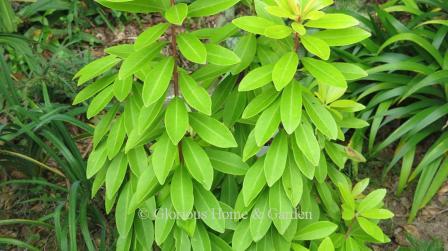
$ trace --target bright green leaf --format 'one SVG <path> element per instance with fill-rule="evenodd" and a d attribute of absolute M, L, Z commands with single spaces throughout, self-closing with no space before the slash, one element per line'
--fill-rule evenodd
<path fill-rule="evenodd" d="M 370 37 L 370 33 L 362 29 L 355 27 L 350 28 L 335 30 L 322 30 L 312 35 L 323 40 L 330 46 L 344 46 L 354 44 L 364 40 Z"/>
<path fill-rule="evenodd" d="M 306 49 L 306 50 L 324 60 L 328 60 L 330 55 L 330 48 L 327 43 L 323 40 L 312 35 L 303 35 L 305 36 L 301 36 L 301 41 Z"/>
<path fill-rule="evenodd" d="M 355 26 L 359 24 L 359 21 L 352 17 L 348 15 L 336 13 L 337 14 L 326 14 L 324 15 L 320 18 L 315 20 L 311 20 L 305 23 L 305 26 L 313 28 L 330 29 L 340 29 L 349 28 Z"/>
<path fill-rule="evenodd" d="M 213 149 L 210 148 L 206 150 L 212 164 L 213 168 L 221 172 L 226 174 L 237 175 L 245 175 L 249 167 L 245 162 L 243 162 L 240 156 L 234 153 L 230 152 Z"/>
<path fill-rule="evenodd" d="M 143 86 L 142 97 L 144 105 L 147 107 L 158 101 L 165 93 L 167 90 L 173 74 L 174 64 L 175 64 L 174 59 L 175 58 L 169 57 L 164 59 L 155 65 L 147 75 Z"/>
<path fill-rule="evenodd" d="M 182 142 L 182 147 L 183 155 L 186 166 L 193 178 L 199 182 L 208 190 L 210 189 L 213 182 L 214 175 L 213 168 L 209 158 L 206 153 L 199 144 L 192 140 L 188 138 L 184 138 Z"/>
<path fill-rule="evenodd" d="M 166 42 L 155 42 L 152 46 L 148 46 L 134 52 L 127 57 L 124 61 L 120 69 L 119 74 L 119 79 L 124 79 L 139 71 L 143 67 L 149 62 L 160 54 L 161 49 L 165 46 Z"/>
<path fill-rule="evenodd" d="M 341 87 L 343 88 L 347 87 L 347 83 L 342 73 L 335 67 L 329 63 L 319 60 L 311 58 L 303 58 L 302 61 L 306 70 L 312 75 L 314 76 L 319 83 L 337 87 Z"/>
<path fill-rule="evenodd" d="M 358 217 L 357 220 L 360 226 L 364 231 L 375 239 L 381 242 L 385 241 L 384 240 L 384 234 L 381 229 L 380 227 L 379 227 L 374 223 L 367 219 L 362 217 Z"/>
<path fill-rule="evenodd" d="M 289 53 L 284 54 L 277 62 L 274 67 L 272 73 L 272 79 L 277 90 L 280 91 L 292 81 L 296 73 L 299 61 L 299 59 L 297 53 L 293 52 L 289 52 Z"/>
<path fill-rule="evenodd" d="M 169 8 L 165 13 L 165 18 L 171 23 L 177 25 L 182 25 L 183 22 L 187 16 L 188 12 L 188 5 L 184 3 L 179 3 Z"/>
<path fill-rule="evenodd" d="M 180 215 L 182 219 L 188 219 L 189 215 L 193 208 L 194 200 L 192 179 L 187 171 L 184 166 L 180 166 L 175 171 L 172 178 L 170 188 L 171 200 L 174 208 Z"/>
<path fill-rule="evenodd" d="M 87 118 L 89 119 L 101 112 L 107 105 L 112 99 L 114 95 L 113 90 L 113 85 L 110 85 L 99 93 L 95 98 L 93 98 L 88 108 L 87 113 Z"/>
<path fill-rule="evenodd" d="M 166 179 L 170 172 L 178 155 L 177 148 L 171 141 L 166 133 L 161 136 L 157 142 L 154 147 L 154 151 L 152 155 L 152 161 L 154 172 L 160 184 L 164 184 Z"/>
<path fill-rule="evenodd" d="M 251 33 L 256 34 L 264 35 L 265 33 L 266 28 L 275 24 L 275 23 L 271 22 L 271 21 L 261 17 L 255 16 L 244 16 L 234 19 L 232 22 L 234 25 L 241 29 Z"/>
<path fill-rule="evenodd" d="M 212 44 L 208 44 L 206 45 L 207 53 L 207 61 L 208 63 L 217 65 L 226 66 L 234 65 L 242 61 L 241 60 L 233 51 L 219 45 Z"/>
<path fill-rule="evenodd" d="M 196 184 L 195 183 L 194 190 L 195 203 L 194 205 L 195 209 L 199 212 L 206 214 L 207 216 L 202 219 L 207 226 L 218 232 L 223 233 L 225 229 L 225 219 L 219 215 L 217 213 L 222 211 L 219 202 L 215 197 L 213 193 L 203 188 L 204 187 Z"/>
<path fill-rule="evenodd" d="M 273 186 L 275 182 L 281 178 L 285 169 L 287 160 L 288 144 L 287 137 L 286 133 L 280 132 L 274 139 L 268 150 L 264 163 L 264 171 L 266 179 L 268 186 Z"/>
<path fill-rule="evenodd" d="M 245 176 L 242 187 L 242 193 L 244 201 L 244 205 L 248 206 L 258 195 L 262 190 L 266 183 L 266 179 L 263 171 L 264 163 L 263 159 L 259 159 L 254 165 L 250 167 Z"/>
<path fill-rule="evenodd" d="M 327 221 L 319 221 L 310 224 L 302 228 L 299 228 L 297 233 L 295 237 L 293 238 L 296 240 L 312 240 L 321 239 L 326 237 L 335 232 L 338 227 L 337 225 L 331 222 Z"/>
<path fill-rule="evenodd" d="M 285 130 L 288 134 L 292 134 L 300 124 L 302 113 L 302 88 L 300 83 L 294 81 L 290 84 L 283 90 L 281 98 L 280 109 L 281 120 Z"/>
<path fill-rule="evenodd" d="M 269 205 L 269 201 L 268 192 L 266 191 L 257 199 L 250 217 L 250 232 L 254 241 L 256 242 L 261 240 L 265 235 L 268 231 L 271 225 L 272 221 L 269 215 L 270 210 Z"/>
<path fill-rule="evenodd" d="M 259 147 L 263 146 L 274 134 L 277 130 L 281 119 L 279 112 L 279 100 L 273 104 L 267 109 L 262 113 L 258 119 L 254 129 L 255 135 L 255 141 Z"/>
<path fill-rule="evenodd" d="M 183 101 L 177 97 L 171 101 L 166 110 L 165 114 L 165 118 L 164 120 L 167 133 L 171 140 L 173 144 L 177 145 L 184 136 L 189 126 L 189 121 L 188 112 Z"/>
<path fill-rule="evenodd" d="M 108 157 L 110 160 L 116 156 L 120 151 L 123 145 L 126 135 L 124 119 L 124 116 L 119 117 L 112 126 L 106 142 L 107 146 L 107 149 Z"/>
<path fill-rule="evenodd" d="M 297 129 L 295 133 L 295 142 L 301 151 L 305 156 L 312 164 L 314 166 L 318 166 L 320 159 L 321 149 L 312 127 L 308 121 L 303 121 Z"/>
<path fill-rule="evenodd" d="M 203 113 L 211 116 L 211 103 L 212 105 L 211 99 L 207 91 L 203 87 L 199 86 L 197 82 L 189 75 L 181 70 L 180 75 L 180 79 L 179 84 L 182 94 L 186 101 L 190 106 Z"/>
<path fill-rule="evenodd" d="M 134 46 L 136 50 L 140 50 L 151 45 L 161 37 L 170 26 L 168 23 L 161 23 L 150 27 L 140 34 L 137 38 L 135 42 Z"/>
<path fill-rule="evenodd" d="M 182 33 L 181 35 L 177 36 L 177 39 L 178 47 L 183 56 L 190 61 L 196 63 L 200 64 L 204 64 L 206 63 L 207 55 L 207 51 L 205 45 L 194 35 L 190 33 Z"/>
<path fill-rule="evenodd" d="M 238 87 L 239 92 L 240 91 L 248 91 L 256 89 L 264 86 L 272 81 L 272 72 L 274 68 L 274 65 L 266 65 L 255 69 L 251 71 L 246 75 L 244 77 L 240 83 Z"/>
<path fill-rule="evenodd" d="M 331 139 L 336 139 L 338 134 L 338 128 L 336 122 L 331 114 L 317 99 L 310 95 L 304 95 L 304 103 L 305 109 L 312 122 L 316 126 L 318 130 Z"/>
<path fill-rule="evenodd" d="M 212 1 L 206 0 L 195 0 L 189 7 L 189 11 L 188 15 L 191 17 L 195 17 L 210 16 L 216 14 L 225 10 L 231 7 L 240 1 L 241 0 L 216 0 Z"/>
<path fill-rule="evenodd" d="M 127 158 L 123 155 L 125 154 L 121 153 L 113 159 L 110 164 L 107 171 L 106 176 L 105 185 L 106 183 L 106 196 L 109 200 L 113 198 L 115 196 L 124 180 L 125 174 L 126 176 L 127 164 Z"/>
<path fill-rule="evenodd" d="M 281 182 L 277 182 L 274 186 L 270 188 L 269 193 L 269 206 L 271 210 L 272 220 L 275 226 L 279 233 L 283 235 L 286 231 L 292 220 L 292 217 L 287 217 L 293 215 L 293 208 L 290 201 L 287 196 L 282 186 Z"/>
<path fill-rule="evenodd" d="M 192 127 L 204 141 L 218 147 L 225 148 L 236 147 L 237 144 L 232 134 L 228 128 L 222 123 L 213 118 L 203 114 L 199 113 L 190 113 L 190 123 Z"/>

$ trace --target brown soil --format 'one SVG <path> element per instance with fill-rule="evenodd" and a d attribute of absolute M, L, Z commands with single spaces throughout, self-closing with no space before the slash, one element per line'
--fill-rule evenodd
<path fill-rule="evenodd" d="M 399 246 L 406 247 L 410 245 L 405 235 L 409 234 L 420 240 L 427 240 L 438 239 L 443 241 L 446 250 L 448 250 L 448 180 L 428 205 L 420 210 L 414 222 L 408 224 L 408 217 L 412 204 L 416 182 L 407 187 L 399 197 L 395 195 L 399 178 L 399 174 L 393 172 L 399 172 L 399 166 L 393 168 L 390 173 L 382 183 L 381 178 L 381 173 L 384 167 L 388 165 L 388 160 L 374 160 L 367 163 L 364 168 L 360 172 L 360 179 L 366 177 L 370 177 L 371 181 L 371 189 L 386 188 L 388 192 L 385 199 L 385 208 L 391 210 L 396 215 L 390 220 L 382 222 L 382 228 L 391 239 L 389 244 L 382 246 L 374 246 L 374 250 L 396 250 Z M 384 155 L 392 156 L 392 149 L 386 149 Z"/>

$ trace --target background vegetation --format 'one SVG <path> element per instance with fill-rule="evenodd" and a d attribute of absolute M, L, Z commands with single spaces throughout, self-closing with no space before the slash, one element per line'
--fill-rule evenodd
<path fill-rule="evenodd" d="M 102 189 L 91 199 L 92 190 L 97 190 L 99 185 L 86 178 L 86 159 L 92 148 L 91 138 L 96 120 L 86 120 L 87 101 L 72 107 L 73 99 L 79 90 L 72 78 L 81 67 L 102 55 L 105 47 L 132 41 L 142 30 L 162 17 L 112 11 L 90 0 L 39 0 L 32 3 L 0 0 L 0 109 L 0 249 L 18 247 L 31 250 L 50 249 L 105 249 L 115 245 L 118 238 L 111 206 L 107 204 Z M 381 5 L 373 1 L 336 0 L 336 9 L 355 16 L 372 35 L 359 46 L 334 50 L 338 58 L 357 64 L 368 72 L 369 76 L 350 85 L 347 98 L 364 104 L 367 108 L 357 116 L 370 122 L 370 127 L 348 131 L 346 144 L 356 151 L 365 153 L 366 163 L 352 162 L 346 173 L 354 180 L 369 177 L 378 189 L 386 183 L 390 191 L 384 206 L 395 212 L 397 218 L 383 226 L 393 242 L 388 246 L 374 247 L 381 249 L 394 249 L 402 245 L 401 250 L 443 250 L 443 242 L 429 238 L 433 232 L 447 244 L 448 217 L 443 209 L 448 201 L 446 180 L 448 173 L 448 135 L 446 131 L 448 90 L 446 86 L 448 79 L 448 38 L 447 3 L 442 0 L 408 1 L 393 0 Z M 197 25 L 210 26 L 220 22 L 220 17 L 216 17 Z M 234 16 L 248 9 L 241 6 L 224 15 Z"/>

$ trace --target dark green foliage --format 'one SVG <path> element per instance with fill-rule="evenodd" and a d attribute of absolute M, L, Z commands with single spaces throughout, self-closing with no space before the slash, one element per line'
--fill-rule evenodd
<path fill-rule="evenodd" d="M 406 234 L 406 239 L 411 243 L 410 247 L 401 247 L 396 250 L 399 251 L 441 251 L 445 250 L 442 241 L 437 239 L 425 240 L 420 240 L 413 236 L 409 234 L 407 236 Z"/>
<path fill-rule="evenodd" d="M 372 15 L 368 18 L 358 17 L 373 35 L 371 39 L 365 40 L 362 47 L 354 51 L 338 51 L 341 56 L 362 66 L 369 74 L 363 81 L 352 87 L 354 97 L 367 106 L 361 117 L 371 123 L 369 130 L 363 129 L 357 131 L 352 138 L 353 147 L 360 151 L 364 144 L 364 134 L 368 139 L 365 145 L 372 157 L 387 148 L 394 147 L 395 152 L 390 163 L 384 168 L 383 177 L 397 164 L 401 161 L 401 168 L 397 194 L 401 193 L 410 182 L 419 178 L 409 219 L 410 221 L 414 219 L 419 209 L 426 205 L 446 179 L 448 174 L 448 163 L 445 154 L 448 150 L 448 135 L 446 131 L 446 120 L 448 116 L 448 90 L 446 84 L 448 80 L 448 45 L 447 41 L 448 25 L 446 18 L 448 14 L 448 7 L 444 1 L 426 1 L 422 4 L 417 1 L 391 1 L 375 8 L 376 17 Z M 430 145 L 424 149 L 424 154 L 421 158 L 416 154 L 425 141 Z M 380 138 L 384 129 L 393 127 L 398 122 L 398 127 Z M 422 160 L 415 164 L 417 157 Z"/>
<path fill-rule="evenodd" d="M 58 243 L 62 251 L 67 243 L 82 245 L 78 233 L 81 233 L 85 244 L 91 250 L 95 250 L 101 246 L 103 250 L 107 246 L 105 233 L 106 229 L 105 219 L 101 212 L 90 198 L 91 183 L 85 178 L 86 163 L 78 147 L 80 139 L 88 137 L 94 131 L 89 125 L 78 120 L 79 115 L 85 112 L 85 108 L 74 108 L 68 105 L 64 105 L 51 102 L 45 85 L 42 85 L 43 104 L 34 103 L 32 98 L 25 99 L 21 97 L 22 93 L 15 88 L 14 82 L 10 77 L 10 70 L 4 59 L 0 57 L 0 87 L 3 106 L 1 116 L 8 123 L 0 125 L 0 166 L 6 173 L 15 169 L 24 173 L 33 179 L 27 180 L 8 181 L 10 183 L 36 190 L 41 186 L 47 186 L 59 196 L 48 198 L 52 203 L 59 205 L 51 215 L 42 215 L 41 219 L 35 221 L 19 219 L 7 223 L 10 224 L 34 224 L 47 226 L 57 237 Z M 50 184 L 39 177 L 42 172 L 55 174 L 56 179 L 66 183 L 71 188 L 63 188 L 58 185 Z M 103 232 L 99 246 L 95 248 L 89 230 L 92 226 L 101 228 Z M 0 243 L 28 247 L 29 245 L 14 239 L 2 238 Z M 81 132 L 73 136 L 73 128 Z M 54 164 L 47 164 L 49 158 Z M 4 220 L 0 224 L 7 224 Z"/>

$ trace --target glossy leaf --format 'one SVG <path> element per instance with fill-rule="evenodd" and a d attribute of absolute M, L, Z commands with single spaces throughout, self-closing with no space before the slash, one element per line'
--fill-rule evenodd
<path fill-rule="evenodd" d="M 183 96 L 188 104 L 195 109 L 205 114 L 210 115 L 211 113 L 211 99 L 207 91 L 203 87 L 199 86 L 197 82 L 190 76 L 183 72 L 180 72 L 180 80 L 179 85 L 182 92 Z"/>
<path fill-rule="evenodd" d="M 171 200 L 174 208 L 181 216 L 181 218 L 186 219 L 189 217 L 189 213 L 192 211 L 194 202 L 193 187 L 192 180 L 187 170 L 183 166 L 179 166 L 174 173 L 171 182 L 170 190 L 171 196 Z"/>
<path fill-rule="evenodd" d="M 188 12 L 188 5 L 184 3 L 179 3 L 169 8 L 165 13 L 165 18 L 171 23 L 177 25 L 181 25 L 187 16 Z"/>
<path fill-rule="evenodd" d="M 171 101 L 166 110 L 164 120 L 167 133 L 171 140 L 173 144 L 177 145 L 184 136 L 189 126 L 189 121 L 188 112 L 183 101 L 177 97 Z"/>
<path fill-rule="evenodd" d="M 281 119 L 283 126 L 285 130 L 288 134 L 292 134 L 300 124 L 302 113 L 302 88 L 299 83 L 293 82 L 284 89 L 282 93 L 280 107 L 280 111 Z"/>
<path fill-rule="evenodd" d="M 311 20 L 306 23 L 305 22 L 305 26 L 313 28 L 330 29 L 342 29 L 347 28 L 358 25 L 360 23 L 356 19 L 350 16 L 343 14 L 326 14 L 320 18 L 315 20 Z"/>
<path fill-rule="evenodd" d="M 152 162 L 155 174 L 160 184 L 164 184 L 172 168 L 177 157 L 177 147 L 171 141 L 167 134 L 163 134 L 158 140 L 154 147 L 154 151 L 152 157 Z"/>
<path fill-rule="evenodd" d="M 366 196 L 360 203 L 357 208 L 358 213 L 362 213 L 368 210 L 372 209 L 376 207 L 381 203 L 384 198 L 386 194 L 386 190 L 384 189 L 378 189 L 374 191 L 373 191 Z"/>
<path fill-rule="evenodd" d="M 113 55 L 110 55 L 96 60 L 83 67 L 80 71 L 78 71 L 74 77 L 75 78 L 79 78 L 78 81 L 78 85 L 81 85 L 94 78 L 99 76 L 107 71 L 113 67 L 121 61 L 122 60 Z"/>
<path fill-rule="evenodd" d="M 332 240 L 328 237 L 326 237 L 321 243 L 318 248 L 317 250 L 320 251 L 333 251 L 335 250 L 334 247 Z"/>
<path fill-rule="evenodd" d="M 288 164 L 285 169 L 284 173 L 282 177 L 282 184 L 287 197 L 288 197 L 293 207 L 297 207 L 301 199 L 303 191 L 303 180 L 302 175 L 297 167 L 293 162 L 292 158 L 290 157 L 288 161 Z"/>
<path fill-rule="evenodd" d="M 257 200 L 256 205 L 255 203 L 254 208 L 250 217 L 250 232 L 254 241 L 256 242 L 261 240 L 265 235 L 268 231 L 271 225 L 272 221 L 269 215 L 269 200 L 268 193 L 264 192 Z"/>
<path fill-rule="evenodd" d="M 289 52 L 291 53 L 287 53 L 280 58 L 275 65 L 272 72 L 272 79 L 277 90 L 279 91 L 281 90 L 291 82 L 297 70 L 299 59 L 297 53 L 293 52 Z"/>
<path fill-rule="evenodd" d="M 124 61 L 120 69 L 119 74 L 119 79 L 124 79 L 130 76 L 140 70 L 146 63 L 150 61 L 158 55 L 159 55 L 162 48 L 164 47 L 165 43 L 161 42 L 157 42 L 152 46 L 148 46 L 134 52 L 127 57 Z"/>
<path fill-rule="evenodd" d="M 151 45 L 161 37 L 169 27 L 170 25 L 166 23 L 162 23 L 152 26 L 139 35 L 136 40 L 134 46 L 136 50 L 140 50 Z"/>
<path fill-rule="evenodd" d="M 110 160 L 114 158 L 120 151 L 123 145 L 126 136 L 125 125 L 124 117 L 122 116 L 116 120 L 112 126 L 106 142 L 107 146 L 107 153 L 108 157 Z"/>
<path fill-rule="evenodd" d="M 244 198 L 244 203 L 246 206 L 250 204 L 257 196 L 262 190 L 266 183 L 266 180 L 263 169 L 264 165 L 264 161 L 263 160 L 259 160 L 252 166 L 251 166 L 246 174 L 243 183 L 242 190 L 243 200 Z"/>
<path fill-rule="evenodd" d="M 206 63 L 207 55 L 207 51 L 205 46 L 197 37 L 190 33 L 184 33 L 180 35 L 177 38 L 178 47 L 183 56 L 189 60 L 189 61 L 200 64 L 204 64 Z"/>
<path fill-rule="evenodd" d="M 306 70 L 310 72 L 311 75 L 313 75 L 319 83 L 337 87 L 343 88 L 347 87 L 347 83 L 343 75 L 337 68 L 330 64 L 323 61 L 310 58 L 303 58 L 302 61 Z"/>
<path fill-rule="evenodd" d="M 244 16 L 233 20 L 232 23 L 239 28 L 248 32 L 255 34 L 265 34 L 265 30 L 270 26 L 274 25 L 274 23 L 262 17 L 254 16 Z"/>
<path fill-rule="evenodd" d="M 159 100 L 164 94 L 166 92 L 172 77 L 175 62 L 172 57 L 168 57 L 157 63 L 147 75 L 144 84 L 142 94 L 143 103 L 147 107 L 153 104 Z"/>
<path fill-rule="evenodd" d="M 323 40 L 330 46 L 342 46 L 354 44 L 364 40 L 370 37 L 370 33 L 362 29 L 355 27 L 350 28 L 334 30 L 326 30 L 320 31 L 312 35 Z"/>
<path fill-rule="evenodd" d="M 323 40 L 314 36 L 310 35 L 305 35 L 301 37 L 301 41 L 306 49 L 306 50 L 324 60 L 328 60 L 330 55 L 330 48 L 327 43 Z"/>
<path fill-rule="evenodd" d="M 308 121 L 303 121 L 300 125 L 296 131 L 294 135 L 295 135 L 295 142 L 301 151 L 308 160 L 315 166 L 319 165 L 321 150 L 318 141 L 311 126 Z"/>
<path fill-rule="evenodd" d="M 189 138 L 185 138 L 182 142 L 182 149 L 186 166 L 193 178 L 203 185 L 208 191 L 210 189 L 213 181 L 213 168 L 209 158 L 204 150 L 195 142 Z"/>
<path fill-rule="evenodd" d="M 242 160 L 240 156 L 234 153 L 230 152 L 212 149 L 207 149 L 206 152 L 209 157 L 212 164 L 213 168 L 221 172 L 226 174 L 237 175 L 245 175 L 249 168 L 249 166 L 244 162 Z"/>
<path fill-rule="evenodd" d="M 239 92 L 240 91 L 248 91 L 256 89 L 264 86 L 272 81 L 272 77 L 273 65 L 266 65 L 255 69 L 251 71 L 246 75 L 244 77 L 238 87 Z"/>
<path fill-rule="evenodd" d="M 205 214 L 207 216 L 202 219 L 207 226 L 218 232 L 223 233 L 225 229 L 225 219 L 219 215 L 215 215 L 222 210 L 221 209 L 219 202 L 211 192 L 205 189 L 200 185 L 194 185 L 194 195 L 196 199 L 194 205 L 197 211 Z"/>
<path fill-rule="evenodd" d="M 272 187 L 276 181 L 280 179 L 286 166 L 287 160 L 288 145 L 287 136 L 285 132 L 280 132 L 275 138 L 270 146 L 265 158 L 264 165 L 264 171 L 266 179 L 268 186 Z"/>
<path fill-rule="evenodd" d="M 87 118 L 91 118 L 101 112 L 107 105 L 112 99 L 114 95 L 113 90 L 113 86 L 109 86 L 103 90 L 94 98 L 92 100 L 88 108 L 87 113 Z"/>
<path fill-rule="evenodd" d="M 212 44 L 208 44 L 206 45 L 207 53 L 207 62 L 217 65 L 226 66 L 234 65 L 242 61 L 241 60 L 233 51 L 232 51 L 224 47 L 217 45 Z"/>
<path fill-rule="evenodd" d="M 119 155 L 112 160 L 106 174 L 106 178 L 105 182 L 106 186 L 106 196 L 108 199 L 112 199 L 118 191 L 122 183 L 123 183 L 127 168 L 127 160 L 124 154 L 120 153 Z"/>
<path fill-rule="evenodd" d="M 131 229 L 133 222 L 134 218 L 134 214 L 128 214 L 128 208 L 131 197 L 133 192 L 130 184 L 127 184 L 121 192 L 119 197 L 117 203 L 115 214 L 117 229 L 120 235 L 124 235 L 124 236 L 128 235 Z"/>
<path fill-rule="evenodd" d="M 311 96 L 305 95 L 304 98 L 304 106 L 307 113 L 313 123 L 317 128 L 320 131 L 325 135 L 331 139 L 337 139 L 338 130 L 336 122 L 331 114 L 324 106 L 320 104 L 318 100 Z"/>
<path fill-rule="evenodd" d="M 279 102 L 276 102 L 263 112 L 258 119 L 254 129 L 255 134 L 255 139 L 257 146 L 261 147 L 272 137 L 277 130 L 281 119 L 278 111 L 279 109 Z"/>
<path fill-rule="evenodd" d="M 218 0 L 214 1 L 202 0 L 197 0 L 189 6 L 189 11 L 188 15 L 191 17 L 197 17 L 208 16 L 216 14 L 231 7 L 240 1 L 238 0 Z"/>
<path fill-rule="evenodd" d="M 365 232 L 375 239 L 381 242 L 383 242 L 384 238 L 384 235 L 381 229 L 374 223 L 367 219 L 362 217 L 358 217 L 357 219 L 360 226 Z"/>
<path fill-rule="evenodd" d="M 337 225 L 331 222 L 327 221 L 319 221 L 310 224 L 298 230 L 297 235 L 293 238 L 296 240 L 312 240 L 321 239 L 326 237 L 333 233 L 337 228 Z"/>
<path fill-rule="evenodd" d="M 272 220 L 274 225 L 280 234 L 284 234 L 291 222 L 292 217 L 285 217 L 283 216 L 293 215 L 293 208 L 290 201 L 286 195 L 285 191 L 283 189 L 281 182 L 277 182 L 269 191 L 269 206 L 271 210 Z"/>
<path fill-rule="evenodd" d="M 190 123 L 193 128 L 204 141 L 218 147 L 225 148 L 236 147 L 237 144 L 231 132 L 225 125 L 211 117 L 204 115 L 200 113 L 190 113 Z"/>

